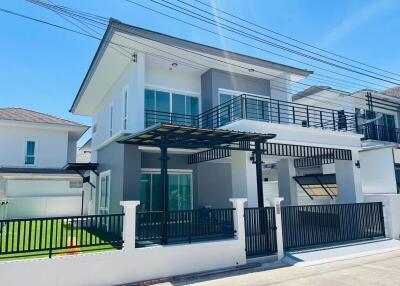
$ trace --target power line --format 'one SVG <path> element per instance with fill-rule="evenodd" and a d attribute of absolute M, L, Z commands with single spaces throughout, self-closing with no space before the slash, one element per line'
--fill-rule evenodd
<path fill-rule="evenodd" d="M 214 58 L 208 57 L 209 58 L 215 61 L 225 62 L 224 63 L 230 65 L 232 65 L 233 64 L 224 61 L 218 60 Z M 265 73 L 260 72 L 256 71 L 259 73 L 265 74 L 271 76 L 282 79 L 286 80 L 286 79 L 276 76 Z M 127 39 L 131 40 L 131 41 L 140 43 L 144 45 L 146 45 L 146 44 L 143 43 L 139 41 L 135 41 L 130 38 Z M 162 50 L 160 49 L 156 49 L 159 50 L 168 53 L 174 56 L 175 57 L 180 57 L 176 55 Z M 31 17 L 25 17 L 24 15 L 18 14 L 20 16 L 24 16 L 22 17 L 37 20 Z M 39 21 L 47 24 L 51 24 L 51 23 L 44 21 Z M 58 25 L 53 25 L 51 26 L 55 26 L 59 28 L 64 28 Z M 89 36 L 91 35 L 89 35 L 82 33 L 78 33 L 80 34 L 88 36 Z M 121 45 L 110 42 L 113 44 L 118 45 L 116 46 L 121 46 Z M 187 52 L 196 53 L 192 51 L 191 51 L 186 50 Z M 285 91 L 286 93 L 291 94 L 291 93 L 286 90 Z M 99 40 L 101 39 L 91 36 L 92 38 L 95 38 Z M 154 47 L 147 45 L 148 46 L 149 47 L 155 49 Z M 240 67 L 242 68 L 247 70 L 247 68 L 245 67 Z M 204 55 L 199 54 L 199 55 L 204 57 Z M 74 30 L 69 29 L 68 30 L 72 31 Z M 126 31 L 131 33 L 133 33 L 130 31 Z M 208 66 L 202 66 L 209 68 Z M 180 47 L 176 47 L 174 48 L 178 48 Z M 239 67 L 241 66 L 236 65 Z M 180 48 L 181 50 L 183 49 L 181 48 Z M 17 13 L 12 13 L 15 14 Z M 124 35 L 119 35 L 122 36 Z"/>
<path fill-rule="evenodd" d="M 346 60 L 366 66 L 372 68 L 391 74 L 399 76 L 399 74 L 367 64 L 335 53 L 318 47 L 314 45 L 309 44 L 305 42 L 283 34 L 267 28 L 256 23 L 243 18 L 223 10 L 217 7 L 211 5 L 200 0 L 193 0 L 195 1 L 214 10 L 215 10 L 231 17 L 239 20 L 245 23 L 249 24 L 253 26 L 269 32 L 282 37 L 288 39 L 292 41 L 309 47 L 326 53 Z"/>
<path fill-rule="evenodd" d="M 143 5 L 132 0 L 124 0 L 130 3 L 151 11 L 155 13 L 159 14 L 172 19 L 194 27 L 205 31 L 215 35 L 219 37 L 222 37 L 256 49 L 262 51 L 267 52 L 274 55 L 299 63 L 303 64 L 319 69 L 344 77 L 349 78 L 375 86 L 379 86 L 384 88 L 388 88 L 388 87 L 377 83 L 373 83 L 365 80 L 353 77 L 352 76 L 329 70 L 322 67 L 316 66 L 312 64 L 303 62 L 289 57 L 284 55 L 279 54 L 248 43 L 225 35 L 221 35 L 216 32 L 197 25 L 187 21 L 183 20 L 147 6 Z M 367 86 L 357 83 L 353 83 L 359 86 L 365 87 Z M 340 81 L 343 79 L 338 79 L 336 80 Z"/>
<path fill-rule="evenodd" d="M 188 16 L 209 24 L 223 28 L 223 29 L 240 35 L 248 38 L 271 46 L 291 53 L 329 65 L 338 68 L 351 72 L 378 80 L 397 85 L 399 85 L 400 83 L 395 81 L 399 80 L 388 76 L 383 76 L 376 73 L 370 72 L 371 74 L 369 74 L 363 71 L 354 70 L 353 68 L 346 67 L 339 64 L 333 63 L 326 60 L 315 57 L 316 56 L 309 55 L 303 52 L 294 50 L 290 48 L 275 43 L 264 39 L 258 36 L 253 35 L 228 25 L 221 23 L 219 23 L 213 19 L 211 19 L 178 5 L 172 3 L 166 0 L 163 0 L 164 3 L 167 3 L 171 5 L 167 5 L 155 0 L 149 0 L 152 2 L 162 6 L 170 9 L 174 11 Z M 219 17 L 213 14 L 217 18 Z M 377 76 L 372 74 L 377 74 Z"/>

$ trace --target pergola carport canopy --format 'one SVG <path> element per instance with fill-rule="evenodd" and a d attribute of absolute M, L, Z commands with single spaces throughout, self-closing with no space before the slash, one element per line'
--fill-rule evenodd
<path fill-rule="evenodd" d="M 80 175 L 82 177 L 83 183 L 87 183 L 91 185 L 94 189 L 95 187 L 95 185 L 94 184 L 90 182 L 90 176 L 86 176 L 83 174 L 87 171 L 91 171 L 97 175 L 98 175 L 97 169 L 98 167 L 98 163 L 93 163 L 87 162 L 89 163 L 68 163 L 62 168 L 65 170 L 73 171 Z"/>
<path fill-rule="evenodd" d="M 258 203 L 261 208 L 263 205 L 262 173 L 261 149 L 261 145 L 269 139 L 275 138 L 276 134 L 264 134 L 218 129 L 211 129 L 191 127 L 171 124 L 159 123 L 140 132 L 128 135 L 117 141 L 118 143 L 151 146 L 155 146 L 160 148 L 160 164 L 163 210 L 168 212 L 168 147 L 195 149 L 200 148 L 224 148 L 228 150 L 252 151 L 256 154 L 255 165 L 256 163 Z"/>
<path fill-rule="evenodd" d="M 149 146 L 160 146 L 184 148 L 194 149 L 199 148 L 204 148 L 223 147 L 235 150 L 254 151 L 255 149 L 252 143 L 257 142 L 262 143 L 275 137 L 275 134 L 265 134 L 244 132 L 218 129 L 211 129 L 191 127 L 171 124 L 159 123 L 140 132 L 124 136 L 123 138 L 118 141 L 119 143 Z"/>

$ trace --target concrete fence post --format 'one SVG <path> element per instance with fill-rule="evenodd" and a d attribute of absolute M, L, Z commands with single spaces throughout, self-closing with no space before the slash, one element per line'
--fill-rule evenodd
<path fill-rule="evenodd" d="M 234 225 L 236 232 L 236 236 L 239 241 L 244 253 L 245 253 L 246 244 L 245 243 L 245 231 L 244 210 L 244 203 L 248 200 L 245 198 L 232 198 L 228 201 L 230 201 L 235 209 L 234 216 Z"/>
<path fill-rule="evenodd" d="M 277 252 L 278 260 L 281 260 L 284 256 L 283 237 L 283 233 L 281 212 L 281 203 L 284 199 L 281 197 L 279 197 L 274 199 L 275 211 L 276 228 L 277 248 Z"/>
<path fill-rule="evenodd" d="M 124 209 L 123 230 L 123 250 L 130 250 L 135 249 L 136 221 L 136 208 L 140 203 L 140 201 L 121 201 L 120 204 L 123 208 Z"/>

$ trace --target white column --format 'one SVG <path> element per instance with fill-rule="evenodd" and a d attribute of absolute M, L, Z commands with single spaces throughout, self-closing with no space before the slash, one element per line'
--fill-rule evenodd
<path fill-rule="evenodd" d="M 234 225 L 236 232 L 236 237 L 240 242 L 241 248 L 243 249 L 244 257 L 246 257 L 246 252 L 245 247 L 246 249 L 245 240 L 245 231 L 244 210 L 244 205 L 247 200 L 246 198 L 231 198 L 230 201 L 235 209 L 234 216 Z"/>
<path fill-rule="evenodd" d="M 282 220 L 281 215 L 281 202 L 285 199 L 283 198 L 279 197 L 274 199 L 275 211 L 276 228 L 277 248 L 277 252 L 278 260 L 280 260 L 284 257 L 283 238 Z"/>
<path fill-rule="evenodd" d="M 120 204 L 123 208 L 124 209 L 123 232 L 123 238 L 124 242 L 123 246 L 123 250 L 131 250 L 135 248 L 135 244 L 136 218 L 136 208 L 140 203 L 140 201 L 121 201 Z"/>
<path fill-rule="evenodd" d="M 357 167 L 356 164 L 359 159 L 359 155 L 358 150 L 352 150 L 352 160 L 335 160 L 336 179 L 338 194 L 338 203 L 358 203 L 363 201 L 361 182 L 360 168 Z"/>
<path fill-rule="evenodd" d="M 233 198 L 247 198 L 247 207 L 258 207 L 257 188 L 256 168 L 250 159 L 251 152 L 237 151 L 232 151 L 231 160 L 232 184 L 232 194 Z"/>
<path fill-rule="evenodd" d="M 296 170 L 294 166 L 294 159 L 282 159 L 277 163 L 278 175 L 278 180 L 279 196 L 284 198 L 285 202 L 285 205 L 298 205 L 298 193 L 297 184 L 293 178 L 296 174 Z"/>

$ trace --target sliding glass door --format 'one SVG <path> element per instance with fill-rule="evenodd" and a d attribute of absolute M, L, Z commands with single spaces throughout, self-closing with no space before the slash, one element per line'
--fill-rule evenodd
<path fill-rule="evenodd" d="M 199 97 L 175 93 L 150 89 L 145 89 L 145 110 L 147 111 L 146 118 L 146 127 L 150 126 L 156 123 L 163 122 L 171 122 L 175 124 L 186 125 L 192 125 L 196 123 L 192 121 L 196 119 L 190 117 L 193 115 L 198 115 L 199 111 Z"/>
<path fill-rule="evenodd" d="M 186 210 L 191 209 L 192 203 L 192 177 L 191 173 L 173 173 L 168 175 L 169 185 L 169 201 L 168 205 L 170 211 L 179 210 Z M 162 210 L 161 176 L 160 173 L 154 172 L 143 172 L 141 178 L 141 196 L 140 198 L 142 211 L 158 211 Z"/>

